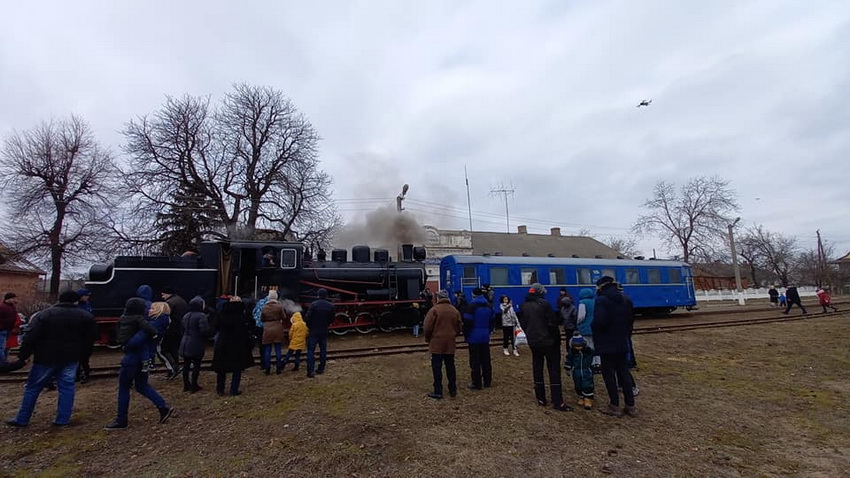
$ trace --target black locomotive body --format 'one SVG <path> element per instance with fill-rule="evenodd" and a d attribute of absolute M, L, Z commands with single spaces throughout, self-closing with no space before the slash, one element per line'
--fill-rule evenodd
<path fill-rule="evenodd" d="M 318 288 L 326 288 L 330 300 L 337 306 L 336 321 L 330 326 L 333 332 L 342 334 L 355 329 L 361 332 L 368 332 L 379 326 L 383 330 L 414 325 L 421 321 L 421 294 L 427 278 L 423 262 L 425 255 L 424 248 L 402 245 L 402 260 L 393 262 L 386 250 L 357 246 L 352 249 L 352 260 L 348 261 L 347 250 L 332 250 L 330 261 L 321 250 L 316 258 L 310 257 L 302 243 L 247 241 L 236 242 L 210 241 L 202 243 L 199 254 L 187 253 L 180 257 L 148 256 L 119 256 L 110 264 L 96 264 L 91 267 L 85 287 L 91 291 L 95 314 L 101 324 L 115 324 L 127 298 L 135 296 L 138 286 L 145 284 L 152 288 L 157 301 L 164 287 L 170 287 L 187 300 L 200 295 L 211 305 L 221 295 L 238 295 L 247 299 L 258 299 L 274 288 L 282 298 L 290 299 L 307 307 L 316 297 Z M 112 327 L 102 326 L 102 341 L 108 342 Z"/>

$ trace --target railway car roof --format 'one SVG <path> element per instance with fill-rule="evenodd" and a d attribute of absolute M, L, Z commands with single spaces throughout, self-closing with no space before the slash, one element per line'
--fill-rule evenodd
<path fill-rule="evenodd" d="M 523 257 L 511 256 L 487 256 L 465 255 L 454 255 L 443 258 L 452 260 L 456 263 L 461 264 L 519 265 L 548 265 L 552 266 L 563 265 L 576 265 L 599 266 L 603 265 L 620 266 L 630 266 L 651 267 L 655 266 L 674 267 L 690 266 L 686 263 L 681 261 L 663 260 L 606 259 L 580 258 Z"/>

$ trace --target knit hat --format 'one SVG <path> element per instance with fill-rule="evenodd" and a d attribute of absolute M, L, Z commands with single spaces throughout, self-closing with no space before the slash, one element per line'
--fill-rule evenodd
<path fill-rule="evenodd" d="M 59 302 L 66 303 L 73 303 L 79 301 L 79 297 L 77 293 L 73 291 L 64 291 L 59 296 Z"/>
<path fill-rule="evenodd" d="M 15 293 L 11 292 L 7 292 L 4 296 L 4 301 L 14 298 L 18 297 L 17 296 Z"/>
<path fill-rule="evenodd" d="M 600 288 L 604 286 L 615 282 L 614 278 L 613 278 L 609 276 L 602 276 L 596 283 L 596 287 Z"/>
<path fill-rule="evenodd" d="M 483 295 L 483 292 L 481 288 L 474 288 L 472 292 L 472 295 L 475 296 L 479 296 Z"/>
<path fill-rule="evenodd" d="M 326 299 L 327 297 L 328 292 L 326 289 L 322 288 L 321 288 L 317 290 L 317 295 L 319 299 Z"/>
<path fill-rule="evenodd" d="M 445 299 L 449 297 L 449 293 L 448 291 L 443 289 L 444 290 L 439 290 L 437 293 L 437 298 L 440 299 Z"/>
<path fill-rule="evenodd" d="M 582 347 L 587 346 L 587 342 L 585 338 L 579 332 L 575 332 L 569 342 L 569 347 Z"/>
<path fill-rule="evenodd" d="M 532 294 L 543 295 L 547 292 L 544 286 L 539 283 L 533 283 L 530 288 L 528 292 Z"/>
<path fill-rule="evenodd" d="M 85 296 L 90 296 L 91 294 L 91 292 L 87 289 L 83 289 L 85 288 L 81 289 L 76 292 L 79 297 L 81 298 Z"/>

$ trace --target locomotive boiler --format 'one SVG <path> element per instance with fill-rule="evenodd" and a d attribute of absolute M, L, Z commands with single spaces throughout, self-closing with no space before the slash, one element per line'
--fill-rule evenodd
<path fill-rule="evenodd" d="M 202 243 L 198 254 L 187 253 L 180 257 L 150 256 L 118 256 L 111 263 L 91 265 L 85 287 L 91 291 L 95 314 L 101 327 L 103 342 L 109 342 L 113 333 L 111 325 L 117 322 L 127 299 L 134 296 L 138 287 L 144 284 L 151 286 L 157 300 L 164 287 L 170 287 L 187 300 L 200 295 L 212 306 L 214 299 L 223 295 L 237 295 L 249 300 L 256 300 L 266 295 L 269 290 L 277 290 L 281 298 L 290 299 L 307 307 L 316 297 L 318 288 L 326 288 L 329 299 L 336 305 L 336 316 L 330 331 L 341 335 L 355 329 L 364 333 L 378 328 L 385 330 L 416 325 L 421 321 L 421 294 L 427 280 L 424 264 L 425 249 L 406 244 L 401 247 L 399 260 L 393 261 L 388 250 L 356 245 L 351 251 L 351 261 L 345 249 L 333 249 L 329 258 L 322 250 L 313 258 L 302 243 L 266 241 L 208 241 Z"/>

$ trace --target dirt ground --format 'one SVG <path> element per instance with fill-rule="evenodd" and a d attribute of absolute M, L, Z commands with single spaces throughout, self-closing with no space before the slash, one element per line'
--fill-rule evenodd
<path fill-rule="evenodd" d="M 521 349 L 521 357 L 506 357 L 493 347 L 494 387 L 483 391 L 466 391 L 467 354 L 461 350 L 457 357 L 461 390 L 457 398 L 437 401 L 426 397 L 431 381 L 429 358 L 425 353 L 330 363 L 327 373 L 313 380 L 288 370 L 281 376 L 263 376 L 256 367 L 245 373 L 242 397 L 216 398 L 212 373 L 202 374 L 203 392 L 185 395 L 180 382 L 154 377 L 151 382 L 178 410 L 168 424 L 158 425 L 156 409 L 141 396 L 132 396 L 129 430 L 108 432 L 102 429 L 115 413 L 116 381 L 98 381 L 79 387 L 72 427 L 51 429 L 57 394 L 48 391 L 41 397 L 31 424 L 27 429 L 0 428 L 0 476 L 118 476 L 518 476 L 845 476 L 850 468 L 850 353 L 850 316 L 845 315 L 766 325 L 635 336 L 635 345 L 641 369 L 635 375 L 642 393 L 636 398 L 640 417 L 613 418 L 586 409 L 565 413 L 537 406 L 532 395 L 530 353 Z M 3 384 L 0 403 L 4 419 L 13 417 L 21 398 L 22 386 Z M 369 341 L 361 336 L 356 345 L 335 339 L 330 346 L 358 346 Z M 605 403 L 607 397 L 599 377 L 597 406 Z"/>

